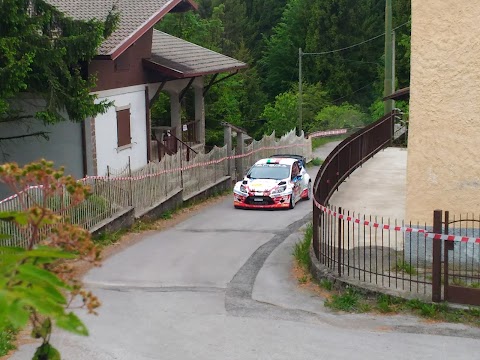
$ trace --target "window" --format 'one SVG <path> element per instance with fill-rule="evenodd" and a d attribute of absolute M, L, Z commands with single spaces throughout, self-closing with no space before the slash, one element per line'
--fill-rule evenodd
<path fill-rule="evenodd" d="M 131 144 L 131 140 L 130 117 L 130 107 L 124 108 L 117 108 L 116 115 L 117 113 L 117 131 L 118 147 L 120 147 Z"/>

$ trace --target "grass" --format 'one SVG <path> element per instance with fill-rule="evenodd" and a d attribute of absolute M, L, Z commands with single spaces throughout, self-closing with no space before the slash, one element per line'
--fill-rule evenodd
<path fill-rule="evenodd" d="M 310 163 L 312 166 L 319 166 L 323 164 L 323 160 L 317 157 L 313 159 L 312 160 Z"/>
<path fill-rule="evenodd" d="M 296 243 L 294 249 L 293 254 L 296 260 L 298 265 L 305 270 L 309 269 L 311 262 L 310 256 L 309 252 L 313 236 L 313 226 L 310 222 L 305 229 L 304 237 L 302 241 Z"/>
<path fill-rule="evenodd" d="M 331 142 L 335 141 L 339 141 L 343 140 L 348 136 L 346 135 L 338 135 L 340 136 L 327 137 L 323 137 L 313 138 L 312 141 L 312 149 L 315 149 L 324 145 Z"/>
<path fill-rule="evenodd" d="M 324 302 L 325 306 L 335 311 L 341 311 L 355 313 L 362 313 L 369 312 L 387 314 L 411 314 L 432 320 L 455 323 L 462 323 L 475 326 L 480 327 L 480 307 L 471 307 L 467 309 L 457 309 L 449 307 L 447 303 L 430 303 L 415 299 L 410 300 L 385 294 L 365 294 L 356 288 L 351 286 L 341 289 L 335 289 L 332 280 L 328 279 L 321 279 L 316 285 L 328 292 L 327 298 Z M 303 240 L 297 243 L 295 246 L 293 254 L 297 263 L 301 269 L 297 279 L 300 284 L 304 284 L 310 282 L 315 283 L 309 272 L 310 264 L 309 250 L 311 243 L 313 232 L 313 228 L 310 223 L 306 228 Z M 406 262 L 399 264 L 398 270 L 410 273 L 416 273 L 416 269 Z"/>
<path fill-rule="evenodd" d="M 480 308 L 471 307 L 467 309 L 458 309 L 450 308 L 447 303 L 429 303 L 416 299 L 408 300 L 384 294 L 373 296 L 364 295 L 354 288 L 349 287 L 335 292 L 330 299 L 325 301 L 325 305 L 333 310 L 358 313 L 371 312 L 379 312 L 385 314 L 396 314 L 400 313 L 409 314 L 413 314 L 427 319 L 446 322 L 457 323 L 463 323 L 480 327 Z"/>
<path fill-rule="evenodd" d="M 417 273 L 417 272 L 416 268 L 409 263 L 404 261 L 399 261 L 396 265 L 393 270 L 394 270 L 398 272 L 403 272 L 410 275 L 416 275 Z"/>
<path fill-rule="evenodd" d="M 17 331 L 10 326 L 8 325 L 3 327 L 0 331 L 0 357 L 6 355 L 11 350 L 15 349 L 14 342 L 16 338 Z"/>
<path fill-rule="evenodd" d="M 361 297 L 357 290 L 352 288 L 348 288 L 344 291 L 333 294 L 331 298 L 325 301 L 325 306 L 335 310 L 343 311 L 348 312 L 358 312 L 361 307 Z"/>

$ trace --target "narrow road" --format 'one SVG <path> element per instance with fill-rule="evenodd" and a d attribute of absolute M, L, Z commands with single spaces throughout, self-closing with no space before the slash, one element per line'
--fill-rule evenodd
<path fill-rule="evenodd" d="M 294 210 L 278 211 L 256 211 L 234 210 L 231 197 L 206 209 L 171 229 L 146 236 L 143 240 L 106 260 L 103 266 L 88 273 L 84 280 L 103 302 L 99 317 L 82 315 L 90 331 L 90 336 L 84 338 L 58 332 L 52 340 L 66 359 L 106 359 L 136 360 L 159 359 L 199 360 L 228 359 L 370 359 L 472 359 L 477 357 L 480 350 L 480 331 L 458 324 L 428 324 L 414 317 L 344 314 L 335 314 L 324 308 L 322 299 L 308 290 L 300 288 L 292 273 L 293 260 L 292 249 L 301 236 L 301 227 L 311 221 L 312 202 L 299 202 Z M 24 345 L 11 359 L 31 359 L 34 345 Z M 314 177 L 319 168 L 311 168 L 309 172 Z"/>

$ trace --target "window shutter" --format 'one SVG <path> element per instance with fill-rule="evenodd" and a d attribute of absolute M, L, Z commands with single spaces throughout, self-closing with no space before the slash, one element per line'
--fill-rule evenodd
<path fill-rule="evenodd" d="M 117 111 L 117 129 L 118 147 L 124 146 L 130 144 L 131 142 L 130 118 L 130 109 L 121 110 Z"/>

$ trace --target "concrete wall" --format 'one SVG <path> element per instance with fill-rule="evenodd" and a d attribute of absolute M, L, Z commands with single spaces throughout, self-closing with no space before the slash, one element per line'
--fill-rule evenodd
<path fill-rule="evenodd" d="M 9 162 L 16 162 L 22 165 L 44 158 L 48 160 L 54 161 L 56 167 L 64 166 L 67 174 L 70 174 L 77 178 L 83 178 L 82 140 L 80 123 L 73 123 L 69 121 L 65 121 L 54 125 L 49 125 L 45 126 L 41 121 L 33 119 L 20 123 L 0 123 L 0 137 L 6 137 L 15 136 L 42 131 L 48 132 L 49 140 L 37 137 L 30 137 L 14 140 L 2 141 L 0 145 L 0 163 Z M 29 99 L 24 99 L 19 101 L 18 106 L 21 106 L 26 112 L 34 113 L 42 104 L 41 100 Z M 2 184 L 0 184 L 0 200 L 10 194 L 10 191 Z"/>
<path fill-rule="evenodd" d="M 113 169 L 120 169 L 125 167 L 128 163 L 129 156 L 133 170 L 140 168 L 147 164 L 146 123 L 145 96 L 145 85 L 112 90 L 102 91 L 97 94 L 100 100 L 107 99 L 114 102 L 114 106 L 110 107 L 106 113 L 98 115 L 95 120 L 95 133 L 97 168 L 98 175 L 106 175 L 108 166 Z M 116 107 L 123 107 L 130 106 L 131 147 L 118 149 Z"/>
<path fill-rule="evenodd" d="M 433 210 L 437 208 L 450 211 L 454 214 L 473 212 L 480 215 L 480 158 L 478 150 L 478 142 L 480 131 L 480 29 L 478 23 L 480 16 L 480 7 L 478 1 L 464 0 L 449 1 L 427 0 L 412 0 L 412 36 L 410 122 L 408 146 L 406 220 L 432 222 Z"/>

